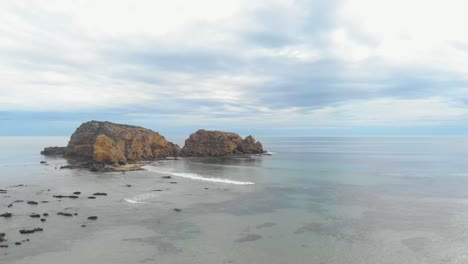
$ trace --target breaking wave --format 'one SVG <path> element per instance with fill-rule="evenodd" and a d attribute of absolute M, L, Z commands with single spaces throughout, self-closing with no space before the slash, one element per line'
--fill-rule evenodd
<path fill-rule="evenodd" d="M 180 177 L 196 180 L 211 182 L 217 183 L 221 183 L 239 185 L 252 185 L 256 183 L 250 182 L 239 181 L 233 180 L 220 178 L 210 177 L 205 177 L 198 174 L 192 173 L 185 173 L 169 172 L 155 169 L 154 167 L 147 166 L 146 169 L 150 171 L 161 173 L 170 174 L 171 176 Z"/>
<path fill-rule="evenodd" d="M 144 201 L 152 198 L 156 196 L 155 194 L 151 193 L 143 193 L 145 194 L 138 195 L 128 198 L 123 198 L 126 202 L 134 204 L 138 204 L 147 203 Z"/>

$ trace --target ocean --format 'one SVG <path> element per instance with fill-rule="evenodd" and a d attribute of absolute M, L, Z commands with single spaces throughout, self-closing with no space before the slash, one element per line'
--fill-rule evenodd
<path fill-rule="evenodd" d="M 62 146 L 68 142 L 68 137 L 0 137 L 0 188 L 8 191 L 0 195 L 0 214 L 11 211 L 13 218 L 0 218 L 0 232 L 6 233 L 8 248 L 0 248 L 0 263 L 126 263 L 194 263 L 213 264 L 226 263 L 293 264 L 297 263 L 338 264 L 399 264 L 468 263 L 468 137 L 265 137 L 259 139 L 273 155 L 236 158 L 200 158 L 156 161 L 146 166 L 144 171 L 105 173 L 95 173 L 84 170 L 59 169 L 68 162 L 61 158 L 43 157 L 39 153 L 42 148 L 55 145 Z M 49 213 L 44 223 L 28 216 L 33 213 Z M 18 230 L 39 227 L 44 231 L 26 235 L 20 234 Z M 54 198 L 53 195 L 70 195 L 79 190 L 79 198 Z M 87 199 L 96 192 L 104 192 L 108 195 Z M 72 213 L 71 217 L 60 216 L 58 212 Z M 25 201 L 37 201 L 39 205 L 29 205 Z M 97 220 L 88 220 L 88 216 L 98 216 Z M 48 165 L 39 164 L 44 160 Z"/>

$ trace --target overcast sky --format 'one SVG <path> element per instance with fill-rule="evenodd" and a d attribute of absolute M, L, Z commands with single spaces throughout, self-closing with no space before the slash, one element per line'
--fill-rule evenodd
<path fill-rule="evenodd" d="M 0 1 L 0 135 L 70 135 L 81 122 L 94 119 L 141 125 L 165 134 L 185 135 L 199 128 L 229 130 L 243 134 L 282 135 L 468 135 L 468 0 L 275 0 L 119 1 L 36 0 L 32 1 Z"/>

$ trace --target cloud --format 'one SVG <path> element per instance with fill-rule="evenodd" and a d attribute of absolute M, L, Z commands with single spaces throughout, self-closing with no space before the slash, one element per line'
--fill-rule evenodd
<path fill-rule="evenodd" d="M 445 124 L 454 120 L 464 123 L 468 83 L 466 63 L 468 56 L 467 20 L 463 12 L 468 5 L 462 0 L 434 1 L 406 1 L 336 0 L 330 1 L 308 0 L 275 0 L 247 1 L 243 0 L 159 1 L 35 1 L 20 0 L 0 2 L 0 80 L 0 112 L 66 112 L 70 118 L 82 119 L 92 117 L 89 113 L 106 113 L 111 117 L 129 122 L 149 123 L 151 118 L 163 120 L 168 124 L 201 124 L 208 126 L 268 127 L 286 125 L 297 128 L 360 126 L 385 126 L 389 123 L 410 125 Z M 37 114 L 44 119 L 53 117 Z M 405 112 L 392 111 L 394 107 Z"/>

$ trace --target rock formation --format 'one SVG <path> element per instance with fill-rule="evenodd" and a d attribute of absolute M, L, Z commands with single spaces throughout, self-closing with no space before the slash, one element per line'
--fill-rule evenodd
<path fill-rule="evenodd" d="M 230 132 L 199 130 L 188 138 L 183 149 L 167 140 L 158 133 L 151 130 L 136 126 L 97 121 L 92 121 L 81 124 L 72 135 L 66 147 L 47 147 L 40 154 L 47 155 L 60 155 L 65 157 L 69 160 L 69 164 L 59 168 L 87 168 L 93 171 L 124 171 L 141 169 L 142 161 L 148 161 L 179 156 L 196 157 L 214 157 L 264 153 L 261 143 L 256 141 L 251 135 L 244 139 L 237 134 Z"/>
<path fill-rule="evenodd" d="M 217 131 L 209 131 L 201 129 L 194 133 L 185 141 L 185 145 L 182 150 L 182 154 L 186 156 L 213 156 L 217 157 L 222 156 L 252 154 L 259 154 L 263 153 L 263 148 L 261 143 L 256 141 L 251 135 L 243 139 L 237 133 Z"/>
<path fill-rule="evenodd" d="M 158 133 L 141 127 L 97 121 L 91 121 L 82 124 L 72 135 L 66 148 L 56 147 L 45 148 L 42 154 L 47 155 L 61 155 L 78 160 L 85 161 L 92 161 L 97 163 L 122 164 L 129 162 L 155 160 L 155 159 L 178 155 L 180 151 L 179 146 L 167 141 L 165 138 Z"/>

